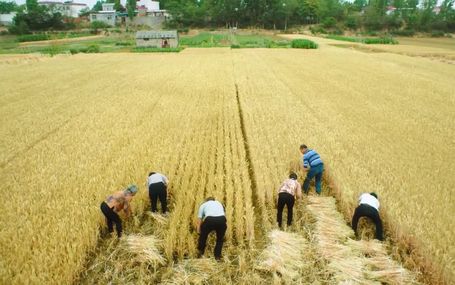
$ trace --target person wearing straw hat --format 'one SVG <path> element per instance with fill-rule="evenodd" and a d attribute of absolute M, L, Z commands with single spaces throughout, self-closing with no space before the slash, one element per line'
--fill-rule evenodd
<path fill-rule="evenodd" d="M 289 227 L 292 223 L 293 213 L 293 208 L 296 198 L 300 199 L 302 195 L 301 191 L 301 187 L 297 180 L 297 173 L 291 172 L 288 179 L 285 180 L 281 185 L 278 190 L 277 211 L 277 221 L 280 228 L 282 227 L 282 214 L 285 206 L 287 206 L 287 224 Z"/>
<path fill-rule="evenodd" d="M 162 174 L 157 172 L 150 172 L 147 181 L 149 192 L 149 196 L 151 203 L 151 212 L 157 212 L 157 205 L 158 199 L 160 200 L 162 212 L 165 215 L 167 211 L 167 192 L 168 178 Z"/>
<path fill-rule="evenodd" d="M 106 218 L 109 233 L 113 233 L 113 224 L 115 223 L 118 238 L 122 237 L 122 221 L 117 213 L 123 210 L 128 218 L 131 212 L 130 202 L 135 195 L 137 193 L 138 189 L 136 185 L 129 185 L 126 189 L 122 191 L 118 191 L 111 195 L 106 198 L 106 200 L 101 203 L 100 207 L 102 212 Z"/>
<path fill-rule="evenodd" d="M 359 206 L 355 210 L 354 215 L 352 221 L 352 228 L 357 236 L 357 230 L 358 222 L 361 217 L 367 217 L 371 219 L 374 223 L 376 227 L 376 239 L 383 241 L 383 231 L 382 222 L 379 213 L 379 209 L 380 203 L 379 203 L 377 194 L 373 192 L 369 193 L 364 193 L 360 195 L 359 200 Z"/>
<path fill-rule="evenodd" d="M 317 152 L 313 150 L 308 148 L 304 143 L 300 147 L 300 151 L 303 156 L 303 170 L 307 172 L 306 178 L 305 179 L 302 188 L 305 194 L 308 194 L 309 187 L 310 185 L 310 181 L 315 177 L 315 185 L 317 194 L 321 194 L 322 185 L 321 187 L 322 176 L 324 169 L 323 161 L 322 160 Z"/>
<path fill-rule="evenodd" d="M 225 210 L 223 205 L 213 197 L 208 197 L 203 204 L 199 207 L 198 215 L 197 228 L 197 232 L 199 233 L 198 248 L 199 252 L 198 257 L 202 257 L 204 253 L 208 236 L 212 231 L 216 231 L 216 244 L 214 249 L 214 253 L 215 259 L 220 260 L 221 258 L 222 249 L 225 233 L 227 229 L 227 221 L 225 215 Z"/>

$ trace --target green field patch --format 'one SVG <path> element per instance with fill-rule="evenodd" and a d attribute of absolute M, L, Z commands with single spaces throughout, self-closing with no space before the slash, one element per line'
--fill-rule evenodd
<path fill-rule="evenodd" d="M 341 41 L 354 42 L 368 44 L 398 44 L 398 41 L 396 40 L 391 37 L 369 38 L 350 37 L 335 35 L 327 35 L 326 38 L 329 39 L 337 40 Z"/>

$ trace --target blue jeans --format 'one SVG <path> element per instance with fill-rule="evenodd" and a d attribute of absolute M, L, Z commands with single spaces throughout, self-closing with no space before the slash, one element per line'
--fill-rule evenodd
<path fill-rule="evenodd" d="M 321 192 L 321 186 L 322 174 L 324 169 L 323 164 L 321 164 L 310 168 L 304 181 L 303 188 L 305 194 L 307 194 L 309 189 L 311 178 L 312 180 L 314 176 L 315 178 L 315 183 L 316 191 L 319 195 Z"/>

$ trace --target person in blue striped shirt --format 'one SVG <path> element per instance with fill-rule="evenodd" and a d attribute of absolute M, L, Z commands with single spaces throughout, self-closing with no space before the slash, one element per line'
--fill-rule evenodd
<path fill-rule="evenodd" d="M 303 155 L 303 170 L 308 171 L 306 177 L 302 186 L 304 193 L 307 194 L 309 189 L 311 179 L 315 178 L 315 185 L 317 194 L 321 194 L 321 184 L 322 176 L 324 168 L 323 162 L 318 153 L 314 150 L 310 149 L 303 143 L 300 147 L 300 151 Z"/>

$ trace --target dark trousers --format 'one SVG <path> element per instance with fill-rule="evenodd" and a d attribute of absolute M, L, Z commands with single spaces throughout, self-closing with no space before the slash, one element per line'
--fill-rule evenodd
<path fill-rule="evenodd" d="M 109 232 L 112 233 L 113 231 L 113 223 L 115 223 L 118 237 L 120 238 L 122 234 L 122 222 L 118 214 L 112 209 L 104 202 L 102 202 L 100 207 L 102 212 L 105 216 L 108 227 Z"/>
<path fill-rule="evenodd" d="M 156 183 L 149 185 L 149 195 L 151 203 L 151 211 L 153 212 L 157 212 L 157 203 L 158 199 L 160 200 L 162 211 L 164 214 L 167 210 L 167 188 L 165 184 L 161 182 L 160 183 Z"/>
<path fill-rule="evenodd" d="M 227 222 L 225 216 L 220 216 L 218 217 L 208 217 L 203 221 L 201 225 L 199 238 L 198 245 L 199 255 L 203 255 L 204 253 L 208 236 L 212 231 L 216 231 L 216 243 L 214 253 L 216 260 L 221 258 L 222 249 L 224 238 L 225 233 L 227 229 Z"/>
<path fill-rule="evenodd" d="M 278 226 L 281 227 L 282 225 L 282 214 L 285 206 L 287 206 L 287 224 L 289 227 L 292 223 L 293 213 L 293 208 L 295 200 L 294 196 L 288 193 L 282 192 L 283 193 L 279 193 L 278 198 L 277 214 L 277 218 Z"/>
<path fill-rule="evenodd" d="M 324 170 L 323 163 L 318 165 L 310 168 L 304 181 L 303 188 L 305 194 L 308 194 L 308 192 L 310 184 L 311 179 L 315 178 L 315 182 L 316 192 L 321 195 L 321 190 L 322 185 L 321 185 L 323 170 Z"/>
<path fill-rule="evenodd" d="M 383 239 L 383 231 L 382 222 L 379 215 L 378 211 L 375 208 L 365 204 L 360 204 L 355 210 L 355 212 L 352 221 L 352 227 L 357 236 L 357 230 L 358 222 L 361 217 L 367 217 L 371 219 L 374 223 L 376 227 L 376 239 L 380 240 L 381 242 Z"/>

